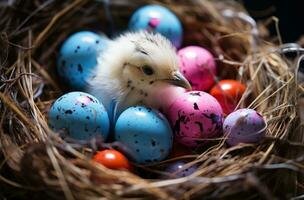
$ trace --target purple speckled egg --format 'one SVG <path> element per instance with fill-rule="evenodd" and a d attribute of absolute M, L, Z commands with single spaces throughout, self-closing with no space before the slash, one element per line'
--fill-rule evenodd
<path fill-rule="evenodd" d="M 210 89 L 214 85 L 215 81 L 216 71 L 217 71 L 216 66 L 213 55 L 207 50 L 201 47 L 197 46 L 189 46 L 179 50 L 177 54 L 179 59 L 180 70 L 189 81 L 191 85 L 193 90 L 199 90 L 206 91 Z"/>
<path fill-rule="evenodd" d="M 189 162 L 183 161 L 175 161 L 177 162 L 170 163 L 165 170 L 166 173 L 168 173 L 168 175 L 163 177 L 166 178 L 176 178 L 185 177 L 190 175 L 196 171 L 198 167 L 196 164 L 190 166 L 186 166 L 186 164 Z"/>
<path fill-rule="evenodd" d="M 221 135 L 222 132 L 223 114 L 222 108 L 216 99 L 207 93 L 200 91 L 191 91 L 185 93 L 177 98 L 175 102 L 171 106 L 167 114 L 169 120 L 173 129 L 174 135 L 176 141 L 186 146 L 191 147 L 196 147 L 204 145 L 208 140 L 213 139 Z"/>
<path fill-rule="evenodd" d="M 224 126 L 224 134 L 227 138 L 226 143 L 231 146 L 234 146 L 240 143 L 254 143 L 260 141 L 265 135 L 267 125 L 262 115 L 259 114 L 259 113 L 252 109 L 248 109 L 244 108 L 246 109 L 240 109 L 233 112 L 228 115 L 224 121 L 223 128 Z"/>

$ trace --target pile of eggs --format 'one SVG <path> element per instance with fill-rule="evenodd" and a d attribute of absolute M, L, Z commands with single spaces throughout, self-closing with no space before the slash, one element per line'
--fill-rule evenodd
<path fill-rule="evenodd" d="M 91 77 L 90 73 L 97 64 L 97 55 L 107 48 L 109 40 L 106 36 L 88 31 L 81 31 L 70 36 L 62 45 L 57 64 L 58 73 L 74 92 L 65 93 L 52 104 L 49 114 L 49 124 L 52 129 L 60 134 L 63 138 L 68 137 L 77 140 L 88 140 L 95 137 L 100 137 L 105 142 L 117 141 L 124 147 L 118 151 L 113 149 L 104 149 L 96 153 L 92 159 L 111 169 L 122 169 L 133 171 L 129 160 L 139 164 L 155 164 L 168 158 L 189 153 L 194 150 L 209 144 L 211 140 L 225 139 L 228 146 L 234 146 L 240 143 L 253 143 L 258 142 L 264 137 L 266 130 L 266 123 L 262 116 L 254 110 L 247 108 L 236 110 L 239 102 L 246 90 L 246 86 L 237 80 L 217 80 L 218 71 L 215 60 L 211 52 L 205 48 L 198 46 L 189 46 L 181 48 L 183 32 L 181 23 L 175 14 L 167 8 L 157 5 L 147 5 L 137 10 L 131 17 L 128 29 L 134 31 L 143 29 L 158 32 L 169 39 L 176 48 L 181 72 L 188 80 L 194 90 L 184 92 L 180 95 L 176 95 L 176 99 L 162 113 L 158 110 L 143 106 L 131 106 L 121 113 L 115 124 L 111 125 L 109 115 L 102 104 L 93 95 L 83 92 L 87 86 L 86 81 Z M 198 166 L 194 165 L 188 166 L 186 159 L 168 164 L 165 171 L 171 174 L 170 177 L 183 177 L 195 172 Z M 181 153 L 175 152 L 177 149 L 188 149 Z"/>

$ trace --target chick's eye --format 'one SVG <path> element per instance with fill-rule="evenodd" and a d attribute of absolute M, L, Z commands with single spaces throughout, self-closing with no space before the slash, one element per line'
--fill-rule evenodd
<path fill-rule="evenodd" d="M 147 75 L 151 75 L 155 73 L 154 72 L 152 68 L 150 66 L 146 65 L 142 67 L 143 72 Z"/>

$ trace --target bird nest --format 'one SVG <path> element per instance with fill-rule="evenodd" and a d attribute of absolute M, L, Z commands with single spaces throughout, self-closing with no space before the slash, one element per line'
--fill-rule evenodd
<path fill-rule="evenodd" d="M 293 48 L 283 48 L 280 36 L 270 37 L 265 30 L 268 22 L 257 25 L 244 11 L 240 5 L 227 1 L 173 1 L 169 0 L 159 1 L 126 1 L 122 0 L 108 1 L 89 1 L 85 0 L 65 1 L 23 1 L 14 0 L 1 2 L 0 18 L 1 36 L 1 78 L 0 97 L 1 101 L 0 140 L 1 155 L 0 182 L 2 195 L 19 199 L 42 199 L 133 199 L 216 199 L 220 198 L 249 199 L 260 199 L 289 198 L 301 195 L 304 187 L 302 176 L 304 159 L 303 152 L 304 144 L 303 123 L 300 112 L 303 87 L 298 80 L 298 57 L 292 60 L 282 53 Z M 266 138 L 258 144 L 242 144 L 228 148 L 222 140 L 213 146 L 197 150 L 195 154 L 183 157 L 192 160 L 191 164 L 199 164 L 198 171 L 184 178 L 160 180 L 148 175 L 158 172 L 162 163 L 152 166 L 137 166 L 138 170 L 145 178 L 129 172 L 111 170 L 91 161 L 92 155 L 99 149 L 112 144 L 105 144 L 97 140 L 93 140 L 83 143 L 63 140 L 48 128 L 46 116 L 52 102 L 68 90 L 57 76 L 55 68 L 60 45 L 71 33 L 82 30 L 104 31 L 111 35 L 113 30 L 124 29 L 132 12 L 139 6 L 148 3 L 157 3 L 167 6 L 178 15 L 184 26 L 184 45 L 198 45 L 208 48 L 214 53 L 220 70 L 220 77 L 237 79 L 246 84 L 247 89 L 238 107 L 254 108 L 264 116 L 268 124 Z M 271 21 L 276 25 L 277 19 Z"/>

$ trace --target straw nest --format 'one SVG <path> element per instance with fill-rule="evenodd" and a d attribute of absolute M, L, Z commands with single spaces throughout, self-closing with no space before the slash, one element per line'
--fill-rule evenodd
<path fill-rule="evenodd" d="M 0 111 L 1 185 L 2 195 L 19 199 L 134 199 L 249 199 L 300 198 L 304 187 L 302 176 L 304 166 L 303 145 L 304 137 L 300 111 L 303 106 L 303 86 L 298 79 L 297 71 L 299 60 L 297 53 L 294 60 L 287 60 L 283 52 L 295 48 L 283 48 L 279 34 L 274 38 L 268 37 L 265 27 L 268 22 L 256 26 L 244 12 L 240 5 L 226 1 L 208 1 L 204 0 L 188 1 L 138 1 L 114 0 L 108 6 L 107 1 L 76 0 L 72 1 L 25 1 L 13 0 L 0 3 L 1 51 L 1 60 Z M 198 163 L 200 167 L 194 174 L 184 178 L 164 180 L 154 179 L 149 176 L 144 179 L 137 175 L 122 171 L 113 171 L 89 160 L 95 151 L 106 145 L 101 142 L 94 140 L 83 143 L 64 141 L 48 128 L 46 116 L 51 103 L 67 90 L 57 77 L 55 66 L 60 44 L 71 33 L 81 30 L 105 31 L 110 34 L 115 30 L 125 27 L 132 12 L 139 6 L 148 3 L 159 3 L 171 8 L 182 20 L 185 31 L 184 44 L 197 44 L 211 49 L 216 57 L 221 70 L 220 77 L 238 79 L 247 85 L 247 90 L 240 103 L 240 107 L 246 106 L 256 109 L 265 116 L 268 124 L 266 138 L 258 144 L 243 144 L 230 148 L 226 147 L 222 140 L 215 145 L 198 151 L 193 155 L 186 156 L 194 163 Z M 138 167 L 142 174 L 157 173 L 163 163 L 154 166 Z"/>

